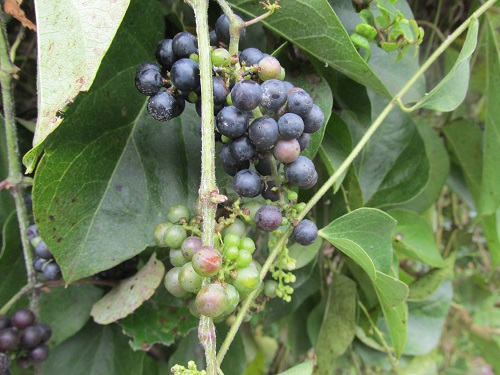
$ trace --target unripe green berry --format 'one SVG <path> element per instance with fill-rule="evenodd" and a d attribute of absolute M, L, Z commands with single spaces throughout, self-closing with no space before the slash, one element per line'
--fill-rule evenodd
<path fill-rule="evenodd" d="M 227 284 L 226 289 L 227 297 L 227 305 L 225 310 L 224 313 L 229 313 L 233 312 L 240 301 L 240 297 L 239 293 L 236 288 L 232 285 L 231 284 Z"/>
<path fill-rule="evenodd" d="M 296 211 L 300 213 L 301 212 L 305 209 L 306 205 L 306 203 L 302 202 L 296 205 Z"/>
<path fill-rule="evenodd" d="M 226 247 L 224 254 L 226 258 L 230 260 L 236 260 L 239 254 L 239 250 L 237 246 L 231 245 L 233 246 Z"/>
<path fill-rule="evenodd" d="M 209 284 L 202 288 L 197 295 L 195 300 L 196 306 L 201 314 L 210 317 L 216 317 L 220 315 L 225 311 L 227 304 L 227 293 L 225 289 L 219 284 L 212 283 L 214 284 Z"/>
<path fill-rule="evenodd" d="M 199 58 L 198 54 L 193 53 L 193 54 L 190 55 L 189 58 L 190 59 L 198 63 L 199 63 Z"/>
<path fill-rule="evenodd" d="M 183 242 L 187 237 L 187 233 L 185 229 L 180 225 L 175 224 L 165 230 L 163 237 L 163 243 L 166 247 L 175 248 L 180 248 Z"/>
<path fill-rule="evenodd" d="M 238 246 L 240 250 L 246 250 L 250 252 L 250 254 L 254 252 L 256 248 L 255 241 L 254 243 L 253 239 L 248 237 L 245 237 L 240 240 L 239 246 Z"/>
<path fill-rule="evenodd" d="M 169 222 L 165 222 L 158 224 L 156 228 L 155 229 L 154 236 L 155 242 L 158 246 L 163 247 L 167 247 L 167 246 L 164 242 L 164 236 L 166 231 L 173 226 L 173 223 Z"/>
<path fill-rule="evenodd" d="M 167 272 L 164 279 L 164 285 L 168 292 L 174 296 L 178 298 L 185 298 L 190 294 L 182 286 L 179 281 L 179 274 L 182 268 L 178 267 L 174 267 Z"/>
<path fill-rule="evenodd" d="M 214 66 L 221 66 L 226 67 L 230 64 L 231 60 L 231 54 L 226 49 L 222 48 L 217 48 L 211 52 L 211 61 Z"/>
<path fill-rule="evenodd" d="M 281 66 L 279 62 L 276 58 L 272 57 L 266 57 L 261 59 L 258 65 L 258 72 L 259 78 L 264 81 L 272 79 L 277 79 L 281 74 Z"/>
<path fill-rule="evenodd" d="M 182 250 L 178 249 L 170 249 L 169 254 L 169 258 L 172 265 L 176 267 L 181 267 L 189 261 L 183 256 Z"/>
<path fill-rule="evenodd" d="M 238 247 L 240 242 L 240 237 L 238 234 L 234 233 L 228 233 L 228 234 L 224 236 L 224 240 L 223 240 L 225 247 L 234 246 Z"/>
<path fill-rule="evenodd" d="M 278 295 L 277 294 L 276 292 L 279 284 L 274 280 L 266 280 L 264 283 L 264 294 L 269 298 L 274 298 Z"/>
<path fill-rule="evenodd" d="M 230 233 L 234 233 L 241 237 L 245 236 L 246 232 L 246 227 L 245 225 L 240 219 L 236 218 L 232 224 L 223 229 L 222 233 L 223 237 Z"/>
<path fill-rule="evenodd" d="M 179 283 L 182 287 L 185 290 L 192 293 L 197 293 L 201 289 L 203 278 L 197 274 L 193 268 L 192 263 L 188 262 L 180 269 L 178 277 Z"/>
<path fill-rule="evenodd" d="M 247 250 L 240 250 L 237 258 L 236 259 L 236 264 L 237 262 L 239 268 L 247 267 L 252 261 L 253 260 L 251 252 Z"/>
<path fill-rule="evenodd" d="M 237 268 L 237 275 L 233 282 L 234 287 L 237 289 L 240 294 L 246 294 L 254 290 L 258 287 L 260 279 L 259 272 L 256 267 L 251 264 L 244 268 Z"/>
<path fill-rule="evenodd" d="M 288 191 L 287 194 L 289 201 L 296 201 L 298 198 L 298 194 L 294 191 Z"/>
<path fill-rule="evenodd" d="M 186 222 L 188 222 L 191 216 L 190 210 L 187 206 L 180 204 L 178 204 L 171 207 L 170 208 L 167 214 L 167 218 L 169 222 L 175 223 L 179 222 L 181 219 L 185 219 Z"/>

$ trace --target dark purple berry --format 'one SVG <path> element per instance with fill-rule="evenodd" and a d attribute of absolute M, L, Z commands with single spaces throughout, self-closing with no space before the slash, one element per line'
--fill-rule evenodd
<path fill-rule="evenodd" d="M 250 126 L 248 132 L 250 139 L 257 149 L 261 150 L 265 150 L 271 148 L 279 140 L 278 126 L 275 120 L 270 117 L 263 116 L 254 120 Z"/>
<path fill-rule="evenodd" d="M 275 79 L 271 79 L 266 81 L 261 84 L 262 93 L 262 97 L 260 105 L 266 109 L 270 111 L 274 112 L 281 108 L 285 104 L 287 100 L 287 90 L 285 85 L 282 81 Z"/>
<path fill-rule="evenodd" d="M 50 326 L 46 323 L 39 323 L 34 326 L 35 327 L 39 330 L 39 331 L 41 335 L 41 340 L 42 342 L 46 342 L 49 340 L 52 335 L 52 330 Z"/>
<path fill-rule="evenodd" d="M 284 86 L 285 85 L 287 92 L 287 94 L 289 94 L 291 89 L 293 89 L 295 87 L 291 82 L 287 81 L 283 81 Z"/>
<path fill-rule="evenodd" d="M 29 309 L 21 309 L 17 311 L 12 315 L 11 320 L 11 325 L 16 328 L 21 329 L 31 326 L 35 323 L 36 318 L 34 312 Z"/>
<path fill-rule="evenodd" d="M 42 335 L 40 331 L 37 327 L 38 326 L 31 326 L 24 329 L 21 334 L 20 341 L 21 346 L 28 349 L 33 348 L 39 344 L 42 340 Z"/>
<path fill-rule="evenodd" d="M 281 226 L 282 220 L 282 215 L 278 208 L 272 205 L 263 205 L 256 213 L 255 218 L 256 226 L 260 229 L 267 232 L 271 232 L 277 229 Z"/>
<path fill-rule="evenodd" d="M 19 345 L 20 339 L 18 331 L 12 328 L 6 328 L 2 330 L 0 330 L 0 352 L 4 352 L 16 350 L 17 349 Z"/>
<path fill-rule="evenodd" d="M 274 202 L 279 201 L 280 197 L 278 192 L 273 190 L 273 188 L 277 186 L 276 185 L 274 181 L 268 181 L 265 185 L 263 190 L 261 194 L 264 199 L 269 200 Z"/>
<path fill-rule="evenodd" d="M 311 111 L 303 118 L 304 124 L 304 133 L 313 133 L 319 130 L 322 126 L 325 120 L 323 112 L 318 105 L 313 104 Z"/>
<path fill-rule="evenodd" d="M 289 94 L 286 109 L 287 113 L 294 113 L 302 117 L 306 116 L 312 109 L 313 101 L 309 94 L 302 90 L 298 90 Z"/>
<path fill-rule="evenodd" d="M 306 185 L 312 181 L 315 175 L 315 168 L 313 162 L 305 156 L 299 156 L 296 161 L 295 161 L 285 166 L 285 173 L 286 177 L 290 183 L 295 185 L 300 186 Z"/>
<path fill-rule="evenodd" d="M 216 47 L 217 47 L 219 43 L 215 30 L 211 30 L 209 34 L 210 40 L 210 45 Z"/>
<path fill-rule="evenodd" d="M 44 361 L 48 358 L 49 354 L 49 348 L 46 344 L 41 344 L 28 352 L 28 357 L 32 363 L 38 364 Z"/>
<path fill-rule="evenodd" d="M 263 176 L 271 176 L 272 174 L 271 166 L 270 162 L 268 158 L 258 159 L 258 163 L 255 164 L 255 168 L 259 174 L 260 173 Z"/>
<path fill-rule="evenodd" d="M 192 54 L 198 54 L 198 42 L 195 36 L 188 32 L 180 32 L 174 36 L 172 43 L 172 48 L 173 52 L 177 58 L 188 58 Z"/>
<path fill-rule="evenodd" d="M 30 242 L 36 237 L 39 235 L 38 230 L 36 226 L 37 225 L 30 225 L 26 230 L 26 234 Z"/>
<path fill-rule="evenodd" d="M 46 280 L 52 281 L 56 281 L 61 279 L 61 270 L 57 263 L 51 262 L 47 264 L 46 264 L 43 269 L 43 274 Z"/>
<path fill-rule="evenodd" d="M 34 270 L 42 274 L 44 265 L 47 263 L 47 260 L 36 256 L 33 262 L 33 266 Z"/>
<path fill-rule="evenodd" d="M 137 68 L 135 79 L 135 84 L 138 91 L 142 94 L 150 96 L 155 94 L 159 92 L 163 85 L 163 81 L 159 67 L 152 63 L 144 63 Z"/>
<path fill-rule="evenodd" d="M 261 193 L 262 187 L 262 183 L 259 176 L 256 172 L 246 169 L 238 172 L 235 176 L 233 182 L 233 187 L 236 192 L 241 196 L 250 198 L 255 197 Z"/>
<path fill-rule="evenodd" d="M 35 252 L 38 257 L 48 260 L 53 259 L 53 256 L 50 251 L 48 247 L 43 240 L 40 240 L 37 244 L 35 248 Z"/>
<path fill-rule="evenodd" d="M 172 39 L 164 39 L 157 44 L 156 53 L 155 53 L 157 61 L 166 69 L 170 69 L 174 63 L 178 58 L 173 52 L 172 43 Z"/>
<path fill-rule="evenodd" d="M 259 84 L 253 81 L 249 80 L 244 80 L 239 82 L 232 88 L 231 93 L 231 98 L 234 106 L 239 109 L 243 111 L 250 111 L 258 107 L 261 101 L 262 97 L 262 90 Z"/>
<path fill-rule="evenodd" d="M 0 330 L 1 330 L 5 328 L 9 328 L 11 325 L 11 320 L 9 316 L 5 315 L 0 315 Z"/>
<path fill-rule="evenodd" d="M 299 143 L 301 151 L 303 151 L 309 146 L 311 138 L 309 133 L 302 133 L 302 135 L 301 136 L 297 138 L 297 140 Z"/>
<path fill-rule="evenodd" d="M 215 30 L 218 40 L 226 44 L 227 45 L 229 45 L 230 41 L 230 23 L 226 15 L 222 14 L 217 20 L 215 26 Z M 244 37 L 246 33 L 246 29 L 242 29 L 241 31 L 240 38 Z M 236 16 L 240 21 L 244 21 L 237 15 Z"/>
<path fill-rule="evenodd" d="M 174 111 L 173 118 L 180 116 L 183 112 L 185 108 L 185 99 L 180 95 L 175 96 L 176 106 L 173 107 Z"/>
<path fill-rule="evenodd" d="M 315 170 L 315 173 L 312 179 L 308 182 L 302 185 L 300 185 L 298 186 L 302 189 L 309 189 L 313 187 L 317 182 L 318 178 L 318 174 Z"/>
<path fill-rule="evenodd" d="M 229 148 L 233 157 L 236 161 L 241 162 L 248 160 L 254 157 L 255 153 L 255 147 L 247 136 L 242 136 L 242 137 L 234 139 L 229 143 Z"/>
<path fill-rule="evenodd" d="M 11 364 L 11 361 L 9 356 L 3 353 L 0 353 L 0 374 L 5 375 L 10 375 L 9 368 Z"/>
<path fill-rule="evenodd" d="M 171 69 L 171 78 L 172 82 L 177 89 L 183 91 L 187 92 L 196 91 L 200 85 L 199 66 L 196 62 L 190 59 L 186 58 L 182 58 L 174 63 Z"/>
<path fill-rule="evenodd" d="M 256 48 L 249 48 L 242 50 L 239 56 L 239 60 L 241 64 L 245 63 L 246 66 L 250 66 L 258 64 L 261 59 L 264 58 L 264 54 L 259 50 Z"/>
<path fill-rule="evenodd" d="M 248 125 L 248 118 L 247 113 L 233 106 L 229 106 L 223 108 L 217 115 L 217 128 L 220 134 L 224 135 L 230 138 L 238 138 L 244 135 L 247 129 Z"/>
<path fill-rule="evenodd" d="M 229 91 L 223 78 L 215 76 L 213 78 L 213 100 L 215 105 L 222 105 L 226 104 L 226 98 L 229 92 Z"/>
<path fill-rule="evenodd" d="M 278 129 L 280 137 L 284 139 L 296 139 L 300 137 L 304 130 L 304 124 L 303 120 L 299 115 L 292 113 L 286 113 L 280 117 L 277 123 L 278 125 Z"/>
<path fill-rule="evenodd" d="M 166 121 L 170 120 L 175 117 L 179 110 L 178 105 L 176 100 L 173 96 L 166 92 L 161 92 L 149 98 L 147 105 L 148 112 L 155 120 L 162 121 Z"/>
<path fill-rule="evenodd" d="M 235 165 L 230 166 L 223 164 L 222 166 L 225 172 L 230 176 L 234 177 L 238 172 L 242 170 L 249 169 L 250 167 L 250 163 L 247 159 L 247 161 L 239 162 Z"/>

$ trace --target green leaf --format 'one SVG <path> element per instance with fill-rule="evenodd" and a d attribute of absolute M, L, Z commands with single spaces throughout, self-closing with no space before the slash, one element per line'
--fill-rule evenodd
<path fill-rule="evenodd" d="M 173 344 L 177 337 L 186 335 L 190 330 L 197 327 L 198 323 L 198 319 L 191 314 L 188 307 L 180 300 L 169 295 L 160 287 L 156 294 L 134 312 L 119 322 L 122 326 L 124 333 L 131 337 L 130 346 L 135 350 L 148 350 L 154 343 L 161 343 L 168 346 Z"/>
<path fill-rule="evenodd" d="M 455 261 L 456 257 L 456 253 L 453 253 L 452 255 L 444 260 L 445 264 L 445 267 L 438 269 L 434 269 L 425 274 L 413 282 L 409 285 L 410 291 L 408 301 L 419 301 L 423 300 L 427 298 L 435 292 L 443 282 L 445 280 L 452 274 Z"/>
<path fill-rule="evenodd" d="M 302 268 L 307 265 L 315 259 L 322 245 L 322 241 L 316 241 L 312 244 L 307 246 L 303 246 L 297 243 L 293 244 L 289 249 L 289 255 L 296 260 L 295 266 L 295 270 Z"/>
<path fill-rule="evenodd" d="M 36 3 L 37 44 L 38 50 L 38 74 L 37 78 L 38 106 L 39 114 L 34 139 L 34 146 L 41 144 L 49 134 L 55 130 L 62 120 L 58 112 L 71 104 L 78 93 L 89 89 L 99 68 L 101 62 L 112 41 L 129 5 L 130 0 L 92 0 L 84 2 L 71 2 L 50 0 Z"/>
<path fill-rule="evenodd" d="M 459 56 L 455 64 L 450 71 L 437 86 L 414 105 L 411 109 L 425 108 L 443 112 L 447 112 L 452 111 L 458 107 L 463 101 L 466 95 L 468 89 L 470 72 L 469 62 L 472 54 L 477 46 L 478 27 L 479 23 L 475 18 L 470 24 L 468 32 L 463 46 Z"/>
<path fill-rule="evenodd" d="M 330 288 L 325 313 L 316 345 L 315 346 L 315 352 L 317 360 L 316 374 L 327 375 L 333 373 L 335 359 L 343 354 L 347 349 L 353 340 L 355 335 L 357 298 L 356 300 L 356 283 L 350 279 L 342 275 L 336 275 L 333 279 Z"/>
<path fill-rule="evenodd" d="M 127 279 L 123 280 L 102 298 L 94 304 L 90 313 L 96 323 L 103 324 L 109 324 L 125 317 L 132 313 L 154 294 L 155 291 L 163 279 L 165 268 L 162 262 L 156 259 L 156 253 L 153 253 L 148 262 L 133 276 Z"/>
<path fill-rule="evenodd" d="M 388 90 L 358 53 L 350 40 L 349 35 L 327 1 L 323 0 L 296 0 L 282 4 L 282 8 L 271 16 L 262 21 L 264 25 L 274 32 L 282 36 L 302 49 L 309 54 L 315 57 L 358 82 L 371 88 L 384 95 L 389 96 Z M 250 17 L 255 17 L 262 14 L 262 6 L 256 2 L 252 2 L 245 0 L 230 0 L 229 3 L 238 11 Z"/>
<path fill-rule="evenodd" d="M 168 367 L 170 368 L 176 364 L 187 366 L 187 363 L 192 360 L 196 363 L 198 369 L 202 369 L 205 368 L 205 360 L 203 347 L 201 345 L 198 336 L 197 330 L 191 330 L 188 335 L 179 341 L 176 351 L 169 357 L 168 362 Z"/>
<path fill-rule="evenodd" d="M 0 134 L 2 135 L 0 138 L 0 181 L 4 181 L 8 177 L 9 173 L 8 158 L 7 146 L 5 134 L 5 124 L 3 116 L 0 115 Z M 14 200 L 11 193 L 8 189 L 0 189 L 0 228 L 3 228 L 6 221 L 8 217 L 15 208 Z"/>
<path fill-rule="evenodd" d="M 421 191 L 415 197 L 408 201 L 394 207 L 414 211 L 418 213 L 422 213 L 430 207 L 437 199 L 448 177 L 450 166 L 450 162 L 448 154 L 444 146 L 442 141 L 431 126 L 425 122 L 417 123 L 417 130 L 422 138 L 430 168 L 429 175 L 426 184 Z"/>
<path fill-rule="evenodd" d="M 495 373 L 500 373 L 500 359 L 498 354 L 500 351 L 500 345 L 497 341 L 476 335 L 471 333 L 469 336 L 473 344 L 478 348 L 481 355 L 492 367 Z"/>
<path fill-rule="evenodd" d="M 482 215 L 490 215 L 495 213 L 500 206 L 500 173 L 498 173 L 498 160 L 500 160 L 500 107 L 498 104 L 500 101 L 500 41 L 498 37 L 498 32 L 495 28 L 490 18 L 486 16 L 486 101 L 485 105 L 486 111 L 486 117 L 484 135 L 482 180 L 480 200 L 478 201 L 479 211 Z"/>
<path fill-rule="evenodd" d="M 340 166 L 352 150 L 352 142 L 348 127 L 340 117 L 333 113 L 328 124 L 319 152 L 322 160 L 326 167 L 331 176 Z M 334 193 L 338 191 L 347 173 L 346 171 L 334 184 Z"/>
<path fill-rule="evenodd" d="M 287 370 L 278 374 L 279 375 L 311 375 L 313 372 L 313 363 L 310 361 L 306 361 Z"/>
<path fill-rule="evenodd" d="M 337 219 L 324 228 L 319 231 L 319 235 L 338 248 L 363 268 L 373 281 L 377 278 L 376 270 L 386 273 L 390 270 L 392 258 L 391 233 L 396 224 L 395 220 L 385 213 L 379 210 L 370 208 L 362 208 L 351 212 Z"/>
<path fill-rule="evenodd" d="M 224 359 L 221 365 L 221 369 L 224 374 L 229 374 L 233 373 L 238 374 L 242 374 L 245 372 L 246 364 L 247 364 L 245 352 L 244 341 L 242 338 L 242 334 L 238 333 L 234 338 Z M 225 337 L 226 337 L 230 327 L 224 322 L 216 326 L 217 340 L 217 348 L 220 348 Z M 196 323 L 199 319 L 195 319 Z"/>
<path fill-rule="evenodd" d="M 443 267 L 445 264 L 434 239 L 434 234 L 432 229 L 424 218 L 413 212 L 400 210 L 393 210 L 388 213 L 398 222 L 393 232 L 394 238 L 393 244 L 396 249 L 412 259 L 421 261 L 433 267 Z"/>
<path fill-rule="evenodd" d="M 7 218 L 2 229 L 2 246 L 0 254 L 0 273 L 1 277 L 0 288 L 0 307 L 9 301 L 26 283 L 26 269 L 24 261 L 23 250 L 19 231 L 19 227 L 16 213 L 14 210 Z"/>
<path fill-rule="evenodd" d="M 68 283 L 110 268 L 154 245 L 153 233 L 156 225 L 165 220 L 167 208 L 176 203 L 192 204 L 197 196 L 200 166 L 200 139 L 198 129 L 199 118 L 189 103 L 183 116 L 167 123 L 156 122 L 145 110 L 146 98 L 138 93 L 134 86 L 135 67 L 151 58 L 156 44 L 162 35 L 162 20 L 158 13 L 157 1 L 136 1 L 132 3 L 111 47 L 105 57 L 91 90 L 79 96 L 64 122 L 46 143 L 46 154 L 37 169 L 33 193 L 36 202 L 34 214 L 41 234 L 50 248 L 63 272 L 64 278 Z"/>
<path fill-rule="evenodd" d="M 427 299 L 417 302 L 408 302 L 408 337 L 405 348 L 403 352 L 406 355 L 424 355 L 429 353 L 436 348 L 439 342 L 444 325 L 451 303 L 453 295 L 452 285 L 450 281 L 446 281 Z"/>
<path fill-rule="evenodd" d="M 67 287 L 54 287 L 50 289 L 50 293 L 44 293 L 41 297 L 41 321 L 50 323 L 52 330 L 52 335 L 49 341 L 49 345 L 53 348 L 59 345 L 64 341 L 78 332 L 90 320 L 90 311 L 93 305 L 103 294 L 102 289 L 92 285 L 87 285 L 83 284 L 79 285 L 74 284 Z"/>
<path fill-rule="evenodd" d="M 125 374 L 144 375 L 150 374 L 143 374 L 143 361 L 146 354 L 141 352 L 133 353 L 128 346 L 127 341 L 116 325 L 112 326 L 101 326 L 91 323 L 89 323 L 76 335 L 71 338 L 51 352 L 49 357 L 43 365 L 44 373 L 51 374 L 94 375 L 121 375 Z"/>

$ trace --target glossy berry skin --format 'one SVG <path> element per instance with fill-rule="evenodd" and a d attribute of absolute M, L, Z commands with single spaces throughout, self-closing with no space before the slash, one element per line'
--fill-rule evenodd
<path fill-rule="evenodd" d="M 171 69 L 171 78 L 172 82 L 177 89 L 186 92 L 196 91 L 200 85 L 199 64 L 190 59 L 186 58 L 182 58 L 174 63 Z"/>
<path fill-rule="evenodd" d="M 169 222 L 176 223 L 182 220 L 187 221 L 191 218 L 191 214 L 189 208 L 186 206 L 181 204 L 177 204 L 170 207 L 167 213 L 167 219 Z"/>
<path fill-rule="evenodd" d="M 310 134 L 308 133 L 303 133 L 297 140 L 299 143 L 301 151 L 303 151 L 309 146 L 310 142 Z"/>
<path fill-rule="evenodd" d="M 244 135 L 247 129 L 248 125 L 248 116 L 244 111 L 237 108 L 233 106 L 227 106 L 222 109 L 217 115 L 217 128 L 220 134 L 224 135 L 230 138 L 238 138 Z"/>
<path fill-rule="evenodd" d="M 34 326 L 39 330 L 39 331 L 41 335 L 41 341 L 43 342 L 47 342 L 50 338 L 52 335 L 52 330 L 50 326 L 46 323 L 39 323 Z"/>
<path fill-rule="evenodd" d="M 263 176 L 271 176 L 272 174 L 271 167 L 269 159 L 265 158 L 263 159 L 259 159 L 258 163 L 255 164 L 255 169 Z"/>
<path fill-rule="evenodd" d="M 318 229 L 315 223 L 306 219 L 302 219 L 298 224 L 293 230 L 292 235 L 296 242 L 304 246 L 310 245 L 317 239 L 318 235 Z"/>
<path fill-rule="evenodd" d="M 233 140 L 229 145 L 229 147 L 231 154 L 236 161 L 240 162 L 244 161 L 249 160 L 254 157 L 255 153 L 255 147 L 248 137 L 244 136 Z"/>
<path fill-rule="evenodd" d="M 35 314 L 29 309 L 20 309 L 15 312 L 11 317 L 11 325 L 16 328 L 21 329 L 23 329 L 30 326 L 34 324 L 36 319 Z"/>
<path fill-rule="evenodd" d="M 200 250 L 193 255 L 192 262 L 193 268 L 198 275 L 205 277 L 211 277 L 215 275 L 220 269 L 222 265 L 222 257 L 219 251 L 213 247 L 209 246 L 202 246 Z"/>
<path fill-rule="evenodd" d="M 239 109 L 243 111 L 250 111 L 258 107 L 261 101 L 262 97 L 262 90 L 259 84 L 254 81 L 250 80 L 244 80 L 239 82 L 232 88 L 231 93 L 231 98 L 234 106 Z"/>
<path fill-rule="evenodd" d="M 313 133 L 319 130 L 322 126 L 325 120 L 323 112 L 317 105 L 313 104 L 311 111 L 304 117 L 304 133 Z"/>
<path fill-rule="evenodd" d="M 48 358 L 49 354 L 49 348 L 46 344 L 41 344 L 28 352 L 28 357 L 32 363 L 36 364 L 40 363 L 44 361 Z"/>
<path fill-rule="evenodd" d="M 253 260 L 251 252 L 247 250 L 240 250 L 237 259 L 236 257 L 236 262 L 238 266 L 238 267 L 242 268 L 248 266 L 252 261 Z"/>
<path fill-rule="evenodd" d="M 154 239 L 156 244 L 160 247 L 166 247 L 166 246 L 163 239 L 164 235 L 168 228 L 169 228 L 174 224 L 169 221 L 158 224 L 154 232 Z"/>
<path fill-rule="evenodd" d="M 209 34 L 210 41 L 210 45 L 214 47 L 217 47 L 219 43 L 215 30 L 211 30 Z"/>
<path fill-rule="evenodd" d="M 61 270 L 57 263 L 51 262 L 47 264 L 46 264 L 43 269 L 43 274 L 46 280 L 52 281 L 56 281 L 61 279 Z"/>
<path fill-rule="evenodd" d="M 156 65 L 152 63 L 147 62 L 140 65 L 136 71 L 135 82 L 136 87 L 138 91 L 142 94 L 149 96 L 157 94 L 163 86 L 163 80 L 161 75 L 160 68 Z"/>
<path fill-rule="evenodd" d="M 226 15 L 222 14 L 217 20 L 215 26 L 215 32 L 218 40 L 226 44 L 227 45 L 229 45 L 230 39 L 230 23 Z M 242 29 L 241 31 L 240 38 L 244 37 L 246 33 L 246 29 Z M 240 21 L 244 21 L 237 15 L 236 16 Z"/>
<path fill-rule="evenodd" d="M 18 331 L 12 328 L 7 328 L 0 331 L 0 352 L 5 352 L 15 350 L 19 347 L 20 339 Z"/>
<path fill-rule="evenodd" d="M 256 172 L 246 169 L 238 172 L 235 176 L 233 182 L 233 187 L 236 192 L 241 196 L 250 198 L 255 197 L 260 194 L 262 187 L 262 183 L 259 176 Z"/>
<path fill-rule="evenodd" d="M 47 263 L 47 260 L 39 257 L 38 256 L 34 258 L 33 265 L 34 270 L 41 273 L 43 270 L 44 265 Z"/>
<path fill-rule="evenodd" d="M 239 56 L 239 60 L 241 64 L 245 63 L 246 66 L 250 66 L 257 65 L 262 58 L 264 58 L 264 54 L 259 50 L 256 48 L 249 48 L 242 50 Z"/>
<path fill-rule="evenodd" d="M 298 90 L 289 94 L 286 109 L 287 113 L 294 113 L 304 118 L 312 109 L 313 105 L 313 101 L 309 94 L 302 90 Z"/>
<path fill-rule="evenodd" d="M 178 105 L 176 100 L 173 96 L 166 92 L 160 92 L 155 95 L 150 97 L 147 104 L 147 108 L 148 112 L 155 120 L 160 121 L 167 121 L 173 119 L 177 115 L 178 111 Z"/>
<path fill-rule="evenodd" d="M 203 278 L 197 274 L 193 267 L 191 262 L 187 262 L 180 270 L 178 276 L 179 283 L 182 287 L 185 290 L 192 293 L 197 293 L 201 289 Z"/>
<path fill-rule="evenodd" d="M 178 267 L 174 267 L 167 272 L 164 278 L 164 285 L 168 292 L 174 296 L 178 298 L 184 298 L 188 296 L 189 292 L 183 289 L 179 281 L 179 274 L 182 268 Z"/>
<path fill-rule="evenodd" d="M 177 58 L 188 58 L 192 54 L 198 54 L 198 42 L 195 36 L 188 32 L 180 32 L 174 36 L 172 43 L 172 48 L 173 52 Z"/>
<path fill-rule="evenodd" d="M 286 103 L 287 99 L 287 90 L 285 84 L 281 81 L 277 79 L 271 79 L 266 81 L 261 84 L 262 96 L 260 105 L 269 111 L 274 112 L 278 110 Z"/>
<path fill-rule="evenodd" d="M 231 60 L 231 55 L 229 51 L 224 48 L 218 48 L 214 50 L 213 50 L 210 55 L 212 64 L 215 66 L 219 66 L 226 67 L 230 64 Z"/>
<path fill-rule="evenodd" d="M 227 307 L 227 300 L 228 298 L 226 290 L 219 284 L 212 283 L 214 284 L 209 284 L 202 288 L 197 295 L 195 301 L 196 307 L 201 314 L 210 317 L 216 317 L 220 315 L 224 312 Z"/>
<path fill-rule="evenodd" d="M 38 230 L 36 226 L 37 225 L 30 225 L 26 230 L 26 234 L 30 242 L 36 237 L 39 235 Z"/>
<path fill-rule="evenodd" d="M 296 139 L 300 137 L 304 130 L 304 122 L 302 118 L 298 115 L 293 113 L 286 113 L 280 117 L 277 123 L 278 125 L 278 129 L 280 137 L 287 140 L 292 139 Z"/>
<path fill-rule="evenodd" d="M 195 253 L 200 249 L 203 245 L 201 238 L 195 236 L 191 236 L 186 238 L 183 242 L 181 246 L 181 249 L 182 253 L 186 260 L 190 261 Z"/>
<path fill-rule="evenodd" d="M 50 251 L 48 247 L 43 240 L 42 240 L 38 242 L 38 243 L 35 247 L 35 252 L 38 257 L 48 260 L 53 259 L 53 256 Z"/>
<path fill-rule="evenodd" d="M 213 100 L 215 105 L 224 105 L 226 102 L 226 98 L 229 92 L 229 91 L 224 80 L 220 77 L 215 76 L 212 78 L 213 82 Z"/>
<path fill-rule="evenodd" d="M 292 162 L 296 160 L 300 154 L 301 151 L 299 142 L 295 139 L 288 140 L 281 140 L 277 141 L 273 150 L 274 155 L 277 160 L 283 163 L 287 164 Z"/>
<path fill-rule="evenodd" d="M 317 182 L 318 178 L 318 174 L 315 170 L 315 173 L 312 179 L 308 182 L 303 184 L 304 185 L 299 185 L 300 188 L 305 189 L 309 189 L 313 187 Z"/>
<path fill-rule="evenodd" d="M 163 238 L 163 242 L 165 246 L 171 248 L 176 248 L 174 249 L 180 248 L 187 236 L 186 230 L 180 225 L 174 224 L 165 231 Z"/>
<path fill-rule="evenodd" d="M 251 141 L 255 146 L 257 150 L 266 150 L 272 148 L 279 138 L 278 127 L 277 123 L 274 119 L 270 117 L 263 116 L 254 120 L 250 126 L 248 130 L 248 134 Z"/>
<path fill-rule="evenodd" d="M 308 184 L 313 178 L 315 174 L 315 168 L 313 162 L 305 156 L 299 156 L 295 161 L 285 166 L 285 175 L 289 182 L 295 185 L 300 186 Z"/>
<path fill-rule="evenodd" d="M 277 79 L 281 74 L 281 66 L 279 62 L 275 57 L 269 56 L 270 57 L 265 57 L 259 61 L 258 66 L 258 72 L 259 78 L 265 81 L 272 79 Z"/>
<path fill-rule="evenodd" d="M 37 327 L 35 326 L 30 326 L 23 330 L 20 337 L 20 345 L 24 348 L 33 348 L 38 345 L 42 341 L 42 337 L 41 333 Z"/>
<path fill-rule="evenodd" d="M 276 185 L 274 181 L 268 181 L 266 185 L 264 187 L 261 194 L 264 199 L 269 200 L 273 202 L 279 201 L 280 197 L 279 198 L 279 193 L 276 191 L 272 190 Z"/>
<path fill-rule="evenodd" d="M 172 39 L 165 39 L 160 41 L 157 45 L 156 51 L 155 55 L 157 60 L 163 67 L 167 69 L 171 69 L 171 68 L 174 63 L 178 58 L 174 53 L 172 46 Z"/>
<path fill-rule="evenodd" d="M 263 205 L 257 212 L 255 216 L 256 226 L 260 229 L 267 232 L 271 232 L 277 229 L 281 226 L 282 220 L 282 214 L 276 206 L 270 205 Z"/>
<path fill-rule="evenodd" d="M 10 317 L 6 315 L 0 315 L 0 330 L 4 329 L 5 328 L 9 328 L 11 325 Z"/>
<path fill-rule="evenodd" d="M 189 261 L 184 257 L 184 256 L 181 250 L 179 249 L 170 249 L 169 254 L 169 259 L 172 265 L 176 267 L 181 267 Z"/>

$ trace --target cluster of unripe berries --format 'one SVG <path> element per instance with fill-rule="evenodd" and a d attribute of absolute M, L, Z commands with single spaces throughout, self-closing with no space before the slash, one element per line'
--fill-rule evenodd
<path fill-rule="evenodd" d="M 49 325 L 45 323 L 36 323 L 36 318 L 34 312 L 28 309 L 20 309 L 15 312 L 10 317 L 6 315 L 0 316 L 0 375 L 9 374 L 10 361 L 15 358 L 18 366 L 24 369 L 29 367 L 32 364 L 39 364 L 47 359 L 49 354 L 49 347 L 45 344 L 51 337 L 52 331 Z"/>

